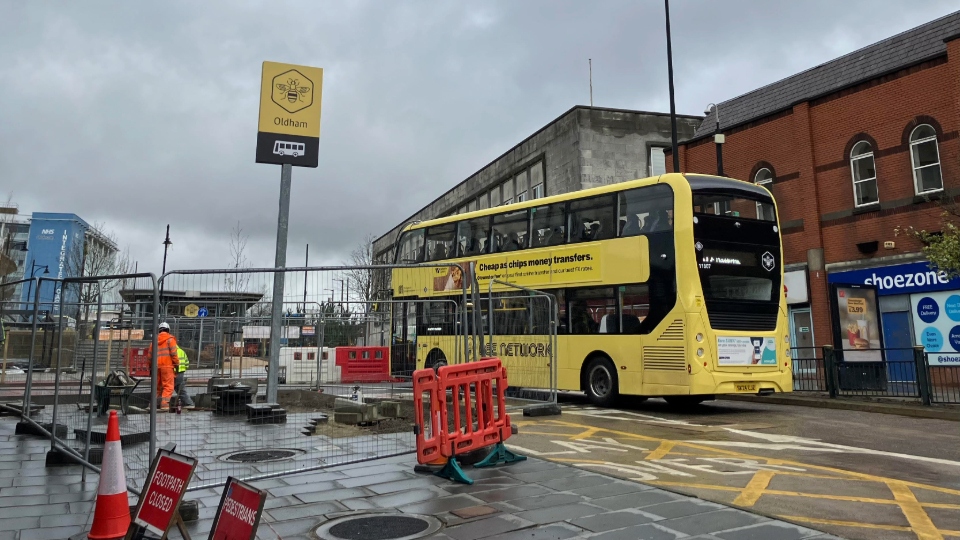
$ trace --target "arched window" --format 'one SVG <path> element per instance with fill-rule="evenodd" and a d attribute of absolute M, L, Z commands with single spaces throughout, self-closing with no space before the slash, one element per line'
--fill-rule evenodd
<path fill-rule="evenodd" d="M 910 135 L 910 149 L 916 195 L 938 191 L 943 188 L 936 132 L 933 127 L 928 124 L 923 124 L 915 128 Z"/>
<path fill-rule="evenodd" d="M 754 177 L 755 184 L 762 186 L 769 190 L 772 189 L 772 185 L 774 177 L 772 171 L 768 168 L 764 167 L 757 171 Z M 759 203 L 756 203 L 757 217 L 758 219 L 770 221 L 775 221 L 774 210 L 773 205 Z"/>
<path fill-rule="evenodd" d="M 850 158 L 855 200 L 855 206 L 859 207 L 879 202 L 874 154 L 872 147 L 868 141 L 859 141 L 851 150 Z"/>

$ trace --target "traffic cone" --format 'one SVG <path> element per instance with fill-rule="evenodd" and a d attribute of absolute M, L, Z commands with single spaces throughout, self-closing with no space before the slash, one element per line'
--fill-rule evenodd
<path fill-rule="evenodd" d="M 119 423 L 116 410 L 110 410 L 106 440 L 103 451 L 102 463 L 93 523 L 87 538 L 91 540 L 111 540 L 124 538 L 131 522 L 120 437 Z"/>

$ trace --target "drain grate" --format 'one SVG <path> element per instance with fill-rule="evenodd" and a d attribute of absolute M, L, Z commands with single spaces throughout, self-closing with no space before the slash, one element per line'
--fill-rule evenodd
<path fill-rule="evenodd" d="M 247 463 L 260 463 L 285 460 L 290 459 L 297 455 L 302 454 L 303 450 L 291 449 L 265 449 L 259 450 L 234 452 L 219 457 L 220 461 Z"/>
<path fill-rule="evenodd" d="M 347 517 L 329 522 L 317 530 L 317 535 L 321 538 L 329 540 L 412 540 L 433 534 L 439 530 L 441 524 L 433 518 L 423 516 L 388 514 L 366 514 Z"/>

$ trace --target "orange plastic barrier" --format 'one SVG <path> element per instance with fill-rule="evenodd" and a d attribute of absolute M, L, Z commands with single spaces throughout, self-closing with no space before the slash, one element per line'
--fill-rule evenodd
<path fill-rule="evenodd" d="M 418 370 L 414 374 L 414 404 L 417 417 L 417 445 L 418 461 L 422 464 L 428 463 L 440 457 L 450 458 L 505 441 L 512 435 L 510 420 L 505 407 L 505 391 L 508 383 L 506 373 L 499 358 L 486 358 L 479 361 L 464 364 L 443 366 L 435 373 L 433 369 Z M 424 408 L 424 394 L 430 397 L 428 416 Z"/>
<path fill-rule="evenodd" d="M 389 347 L 382 347 L 369 346 L 365 347 L 337 347 L 335 361 L 336 365 L 341 368 L 341 383 L 367 383 L 390 382 L 394 380 L 390 374 L 389 355 Z"/>
<path fill-rule="evenodd" d="M 414 393 L 414 403 L 416 423 L 416 447 L 418 463 L 423 464 L 434 462 L 442 457 L 440 447 L 440 400 L 437 396 L 437 378 L 434 369 L 417 370 L 413 375 Z M 426 397 L 426 411 L 425 408 L 425 395 Z"/>

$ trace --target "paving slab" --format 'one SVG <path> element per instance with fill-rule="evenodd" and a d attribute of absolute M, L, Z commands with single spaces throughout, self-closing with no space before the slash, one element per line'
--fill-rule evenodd
<path fill-rule="evenodd" d="M 567 538 L 589 538 L 593 540 L 699 538 L 703 540 L 826 540 L 831 538 L 819 532 L 645 485 L 534 458 L 513 465 L 486 469 L 465 468 L 474 485 L 457 484 L 430 474 L 414 474 L 415 456 L 408 454 L 365 463 L 356 463 L 253 482 L 269 492 L 257 539 L 315 539 L 313 531 L 328 520 L 355 513 L 398 513 L 432 515 L 447 525 L 432 538 L 439 540 L 555 540 Z M 89 529 L 96 495 L 97 475 L 89 474 L 86 483 L 80 483 L 80 468 L 74 464 L 48 469 L 42 465 L 47 444 L 17 445 L 12 425 L 0 420 L 0 447 L 19 453 L 20 461 L 5 459 L 0 462 L 0 540 L 27 540 L 64 539 Z M 207 448 L 197 473 L 201 482 L 215 482 L 241 469 L 247 475 L 279 472 L 290 463 L 236 466 L 216 460 L 216 456 L 239 447 Z M 200 504 L 200 520 L 187 524 L 193 536 L 203 538 L 209 533 L 222 488 L 202 486 L 186 496 Z M 377 446 L 359 437 L 341 440 L 314 438 L 313 443 L 355 451 L 374 452 Z M 281 425 L 257 432 L 249 448 L 262 448 L 267 437 L 278 447 L 286 446 Z M 146 464 L 136 460 L 127 462 L 128 470 L 142 471 Z M 315 458 L 297 458 L 303 467 L 314 466 Z M 205 434 L 200 439 L 219 442 Z"/>

